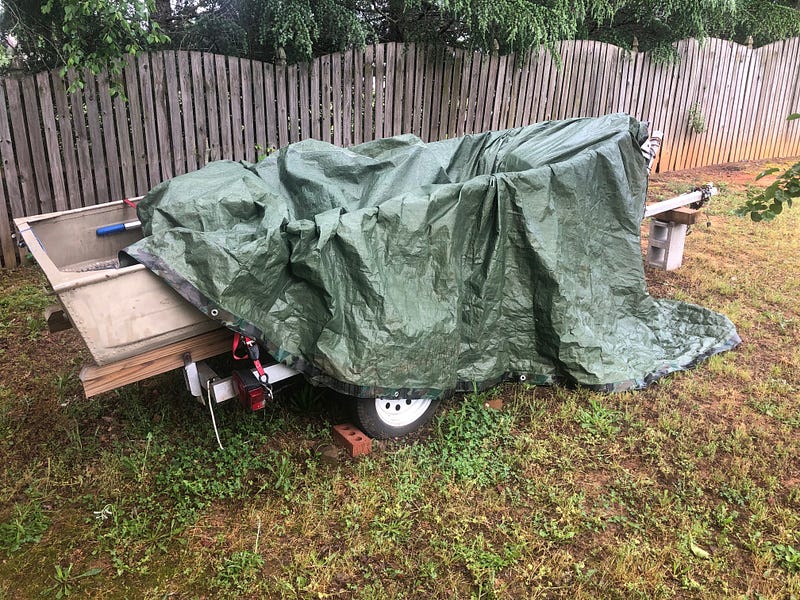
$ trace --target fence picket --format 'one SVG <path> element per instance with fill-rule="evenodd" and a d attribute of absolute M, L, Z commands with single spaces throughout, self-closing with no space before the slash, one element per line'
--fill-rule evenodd
<path fill-rule="evenodd" d="M 67 199 L 61 155 L 55 116 L 54 105 L 51 93 L 49 72 L 43 72 L 34 76 L 38 93 L 40 114 L 42 119 L 42 129 L 44 133 L 50 177 L 52 187 L 55 210 L 67 210 Z"/>
<path fill-rule="evenodd" d="M 240 59 L 240 69 L 242 101 L 243 112 L 242 117 L 242 128 L 245 160 L 252 162 L 257 161 L 254 114 L 253 66 L 252 61 L 244 59 Z"/>
<path fill-rule="evenodd" d="M 130 127 L 132 143 L 132 159 L 135 176 L 134 195 L 144 194 L 149 188 L 147 178 L 147 160 L 145 148 L 144 121 L 142 114 L 142 102 L 139 92 L 138 75 L 135 56 L 127 55 L 123 71 L 127 100 L 127 106 L 130 116 Z M 60 90 L 55 75 L 53 81 L 56 97 L 58 103 Z M 72 139 L 72 135 L 65 135 L 62 129 L 62 140 Z M 65 166 L 68 181 L 70 176 L 70 170 L 66 165 L 66 159 Z M 73 145 L 65 143 L 65 159 L 67 154 L 66 147 Z"/>

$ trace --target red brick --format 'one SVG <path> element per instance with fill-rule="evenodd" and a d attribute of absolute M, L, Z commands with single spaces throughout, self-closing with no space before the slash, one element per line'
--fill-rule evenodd
<path fill-rule="evenodd" d="M 503 400 L 500 398 L 495 398 L 485 402 L 484 407 L 488 409 L 501 410 L 503 407 Z"/>
<path fill-rule="evenodd" d="M 335 442 L 347 450 L 351 457 L 355 457 L 369 454 L 372 449 L 372 439 L 365 434 L 352 424 L 341 424 L 333 426 L 333 435 Z"/>

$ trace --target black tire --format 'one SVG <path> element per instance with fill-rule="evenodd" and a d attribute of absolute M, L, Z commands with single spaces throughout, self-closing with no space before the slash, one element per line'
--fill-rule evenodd
<path fill-rule="evenodd" d="M 429 420 L 435 412 L 439 404 L 439 399 L 429 399 L 413 400 L 401 398 L 381 398 L 377 399 L 355 399 L 355 415 L 361 430 L 369 436 L 376 439 L 385 439 L 403 436 L 415 431 Z"/>

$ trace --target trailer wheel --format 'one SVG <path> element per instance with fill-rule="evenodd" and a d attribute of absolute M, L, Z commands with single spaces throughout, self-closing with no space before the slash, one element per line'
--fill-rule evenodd
<path fill-rule="evenodd" d="M 416 430 L 431 418 L 439 404 L 439 399 L 377 398 L 373 399 L 357 399 L 355 406 L 356 417 L 362 430 L 371 437 L 381 439 L 403 436 Z"/>

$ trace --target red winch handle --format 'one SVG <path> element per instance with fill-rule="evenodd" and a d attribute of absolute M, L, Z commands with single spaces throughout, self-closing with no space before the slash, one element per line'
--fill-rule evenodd
<path fill-rule="evenodd" d="M 244 360 L 248 358 L 252 360 L 255 368 L 259 375 L 259 380 L 264 384 L 268 384 L 268 377 L 260 361 L 260 352 L 259 347 L 256 341 L 238 332 L 234 334 L 232 352 L 233 356 L 235 360 Z M 236 352 L 243 345 L 247 354 L 241 354 Z"/>

